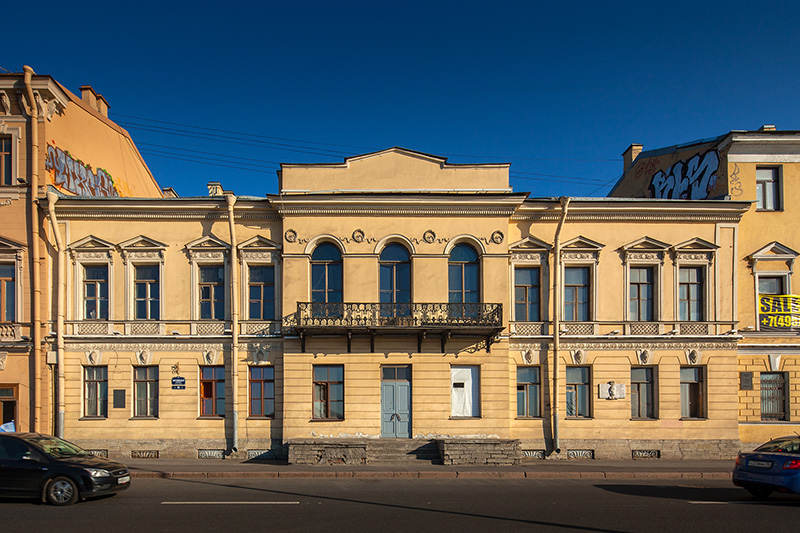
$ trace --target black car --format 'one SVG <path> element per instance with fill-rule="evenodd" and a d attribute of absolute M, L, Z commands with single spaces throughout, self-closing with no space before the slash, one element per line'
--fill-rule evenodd
<path fill-rule="evenodd" d="M 40 498 L 54 505 L 69 505 L 81 498 L 95 497 L 126 489 L 130 486 L 130 476 L 127 467 L 123 464 L 93 455 L 74 444 L 53 436 L 33 433 L 0 433 L 0 497 L 19 497 Z"/>

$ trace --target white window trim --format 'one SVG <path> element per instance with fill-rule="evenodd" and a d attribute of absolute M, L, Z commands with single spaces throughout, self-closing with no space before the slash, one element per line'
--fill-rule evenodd
<path fill-rule="evenodd" d="M 783 176 L 783 169 L 782 165 L 758 165 L 756 168 L 756 192 L 757 190 L 759 181 L 757 176 L 758 170 L 774 170 L 775 197 L 773 200 L 773 208 L 771 209 L 758 207 L 757 202 L 754 202 L 755 211 L 761 212 L 784 211 Z"/>
<path fill-rule="evenodd" d="M 19 324 L 24 322 L 22 313 L 24 309 L 23 302 L 24 295 L 22 281 L 23 276 L 24 254 L 25 248 L 12 241 L 0 238 L 0 262 L 14 265 L 15 309 L 15 320 L 10 324 Z"/>
<path fill-rule="evenodd" d="M 559 289 L 561 298 L 561 309 L 559 310 L 563 322 L 594 323 L 598 321 L 597 311 L 598 291 L 598 263 L 595 257 L 595 262 L 588 262 L 579 258 L 572 259 L 566 254 L 562 253 L 562 259 L 560 267 L 560 285 Z M 590 298 L 589 309 L 590 315 L 587 321 L 579 321 L 567 320 L 565 317 L 565 272 L 567 268 L 580 268 L 587 267 L 590 271 Z"/>
<path fill-rule="evenodd" d="M 531 250 L 512 251 L 509 272 L 510 280 L 509 295 L 511 321 L 516 321 L 515 289 L 516 285 L 515 272 L 517 268 L 528 268 L 539 267 L 540 299 L 540 322 L 547 322 L 549 319 L 549 301 L 550 291 L 548 290 L 550 277 L 549 268 L 549 251 L 545 249 L 539 250 Z"/>
<path fill-rule="evenodd" d="M 230 269 L 230 245 L 213 237 L 203 237 L 187 244 L 186 247 L 189 257 L 191 273 L 190 277 L 191 321 L 216 322 L 229 321 L 231 312 L 230 305 L 231 300 L 230 287 L 231 274 Z M 224 304 L 224 317 L 219 319 L 200 319 L 200 310 L 199 271 L 200 266 L 217 266 L 222 265 L 224 269 Z"/>
<path fill-rule="evenodd" d="M 20 157 L 20 152 L 19 148 L 21 141 L 21 128 L 17 127 L 10 127 L 4 124 L 5 125 L 0 126 L 0 135 L 11 136 L 11 185 L 4 185 L 0 182 L 0 187 L 25 187 L 24 183 L 19 183 L 19 166 L 18 162 Z"/>
<path fill-rule="evenodd" d="M 630 268 L 654 268 L 653 295 L 653 318 L 651 322 L 661 322 L 663 317 L 662 306 L 663 280 L 663 254 L 658 253 L 659 257 L 653 257 L 657 252 L 651 252 L 631 251 L 626 254 L 625 260 L 623 294 L 624 308 L 623 312 L 624 320 L 630 322 L 643 322 L 632 317 L 630 311 L 630 285 L 631 281 L 630 272 Z"/>
<path fill-rule="evenodd" d="M 256 320 L 249 317 L 249 268 L 252 266 L 270 266 L 274 267 L 274 317 L 273 321 L 278 321 L 282 317 L 281 304 L 281 285 L 278 281 L 280 278 L 280 263 L 276 260 L 277 254 L 272 252 L 264 251 L 255 252 L 253 251 L 240 251 L 241 271 L 240 279 L 242 280 L 240 291 L 240 301 L 242 304 L 241 314 L 245 320 Z"/>
<path fill-rule="evenodd" d="M 674 270 L 674 312 L 675 320 L 682 322 L 680 314 L 680 270 L 684 268 L 701 268 L 703 273 L 703 297 L 704 299 L 702 312 L 704 318 L 700 322 L 710 322 L 716 319 L 712 315 L 712 307 L 711 303 L 715 300 L 714 289 L 715 281 L 712 276 L 713 270 L 709 261 L 687 260 L 680 260 L 676 259 Z"/>
<path fill-rule="evenodd" d="M 166 245 L 143 236 L 140 236 L 119 245 L 121 249 L 125 272 L 125 320 L 130 321 L 135 321 L 135 270 L 136 266 L 158 265 L 159 269 L 159 318 L 156 322 L 161 323 L 161 329 L 164 330 L 165 314 L 165 253 Z M 143 244 L 138 246 L 139 242 Z"/>
<path fill-rule="evenodd" d="M 113 261 L 113 245 L 91 236 L 70 245 L 68 249 L 72 260 L 74 290 L 73 291 L 74 301 L 72 307 L 72 316 L 77 320 L 106 321 L 110 322 L 114 320 Z M 83 286 L 86 266 L 106 266 L 108 270 L 108 319 L 87 319 L 84 313 Z M 90 241 L 100 246 L 84 247 Z"/>

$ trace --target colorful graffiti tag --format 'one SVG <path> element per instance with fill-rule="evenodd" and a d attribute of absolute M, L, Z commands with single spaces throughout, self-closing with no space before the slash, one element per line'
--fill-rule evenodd
<path fill-rule="evenodd" d="M 72 155 L 55 146 L 47 145 L 46 169 L 52 172 L 52 183 L 60 188 L 78 195 L 116 197 L 121 196 L 114 184 L 113 178 L 105 170 L 98 168 L 95 174 L 90 166 L 79 160 L 74 159 Z"/>
<path fill-rule="evenodd" d="M 717 171 L 719 167 L 719 154 L 717 150 L 711 150 L 702 155 L 698 154 L 689 159 L 676 162 L 667 171 L 661 170 L 654 174 L 650 186 L 652 197 L 663 199 L 690 199 L 695 200 L 708 198 L 710 192 L 714 189 L 717 179 Z"/>

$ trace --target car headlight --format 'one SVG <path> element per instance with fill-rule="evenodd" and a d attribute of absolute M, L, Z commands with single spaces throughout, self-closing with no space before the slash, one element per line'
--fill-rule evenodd
<path fill-rule="evenodd" d="M 94 478 L 103 477 L 107 477 L 111 476 L 110 472 L 109 471 L 104 469 L 90 468 L 85 468 L 86 471 Z"/>

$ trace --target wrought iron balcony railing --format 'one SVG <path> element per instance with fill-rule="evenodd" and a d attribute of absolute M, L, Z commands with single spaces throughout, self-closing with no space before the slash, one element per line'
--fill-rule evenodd
<path fill-rule="evenodd" d="M 350 329 L 373 328 L 432 328 L 436 329 L 477 328 L 502 328 L 502 304 L 466 303 L 399 303 L 395 304 L 377 303 L 332 303 L 298 302 L 297 313 L 297 328 L 335 328 Z"/>

